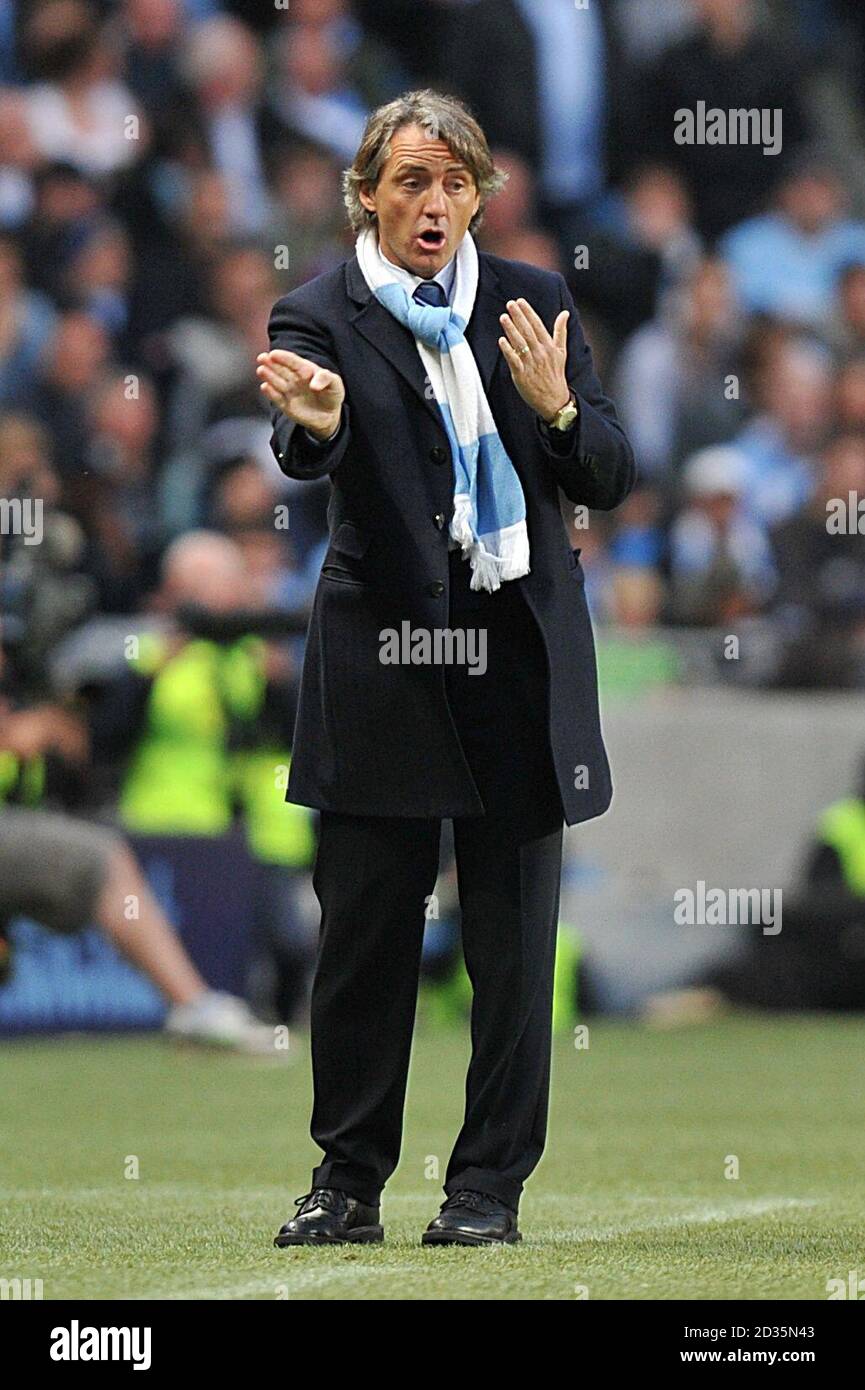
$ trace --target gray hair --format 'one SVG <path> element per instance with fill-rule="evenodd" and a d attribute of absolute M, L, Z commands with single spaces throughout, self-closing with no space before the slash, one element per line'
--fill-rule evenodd
<path fill-rule="evenodd" d="M 376 215 L 364 207 L 360 197 L 361 187 L 366 184 L 375 187 L 391 151 L 391 139 L 398 131 L 409 125 L 418 125 L 434 140 L 443 140 L 472 173 L 480 198 L 479 208 L 469 226 L 473 233 L 480 227 L 488 199 L 503 187 L 508 177 L 506 173 L 496 168 L 484 132 L 466 105 L 456 97 L 439 93 L 430 88 L 410 92 L 375 110 L 368 118 L 362 140 L 352 166 L 342 174 L 343 195 L 352 229 L 357 233 L 376 223 Z"/>

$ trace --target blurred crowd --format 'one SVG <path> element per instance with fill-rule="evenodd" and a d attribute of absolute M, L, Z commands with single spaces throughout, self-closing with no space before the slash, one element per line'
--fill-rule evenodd
<path fill-rule="evenodd" d="M 353 254 L 339 183 L 371 109 L 412 87 L 431 86 L 463 96 L 481 121 L 507 180 L 478 233 L 482 250 L 560 271 L 571 287 L 602 378 L 636 447 L 641 482 L 617 512 L 587 516 L 563 498 L 563 522 L 582 555 L 605 699 L 682 682 L 735 682 L 766 688 L 863 688 L 865 677 L 865 365 L 865 7 L 855 0 L 249 0 L 0 0 L 0 811 L 13 861 L 29 838 L 12 842 L 12 808 L 69 810 L 111 820 L 133 836 L 242 836 L 256 874 L 251 906 L 253 952 L 247 992 L 260 1013 L 289 1019 L 302 1007 L 314 941 L 314 916 L 302 897 L 316 842 L 313 813 L 284 804 L 305 623 L 327 542 L 328 482 L 298 484 L 280 474 L 270 448 L 271 419 L 253 370 L 275 299 Z M 780 141 L 677 143 L 677 111 L 758 111 Z M 76 862 L 76 822 L 49 826 Z M 39 904 L 0 901 L 0 974 L 6 917 Z"/>
<path fill-rule="evenodd" d="M 591 0 L 278 0 L 0 0 L 0 499 L 42 499 L 43 543 L 3 534 L 0 608 L 7 669 L 28 670 L 28 640 L 52 666 L 99 664 L 100 633 L 130 630 L 129 615 L 162 620 L 172 612 L 170 549 L 191 532 L 215 545 L 231 583 L 196 595 L 203 606 L 301 614 L 311 599 L 325 546 L 328 483 L 298 485 L 279 474 L 269 447 L 270 419 L 253 371 L 274 300 L 352 255 L 339 184 L 371 109 L 411 86 L 430 85 L 463 95 L 481 121 L 509 183 L 492 202 L 478 239 L 484 250 L 562 271 L 574 294 L 603 379 L 636 446 L 641 483 L 619 512 L 587 519 L 565 504 L 562 515 L 582 553 L 590 604 L 599 626 L 602 677 L 627 689 L 683 676 L 679 634 L 759 633 L 750 662 L 714 662 L 714 676 L 769 686 L 861 687 L 865 682 L 865 545 L 850 507 L 846 532 L 827 529 L 827 502 L 865 496 L 865 173 L 861 93 L 865 74 L 865 13 L 856 0 Z M 757 144 L 676 143 L 676 110 L 705 107 L 783 112 L 783 148 L 768 154 Z M 275 641 L 287 681 L 301 654 L 297 637 Z"/>

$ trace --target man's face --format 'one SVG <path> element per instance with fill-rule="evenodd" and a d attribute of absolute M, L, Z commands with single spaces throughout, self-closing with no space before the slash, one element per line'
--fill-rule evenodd
<path fill-rule="evenodd" d="M 374 188 L 364 188 L 360 194 L 364 207 L 377 214 L 379 241 L 382 253 L 396 264 L 425 279 L 433 278 L 452 258 L 479 207 L 480 199 L 473 176 L 443 141 L 431 138 L 420 126 L 412 125 L 399 130 L 392 139 L 390 155 Z"/>
<path fill-rule="evenodd" d="M 840 187 L 833 177 L 814 171 L 790 180 L 782 187 L 780 197 L 781 207 L 788 217 L 808 235 L 815 235 L 837 218 L 843 205 L 843 195 Z"/>

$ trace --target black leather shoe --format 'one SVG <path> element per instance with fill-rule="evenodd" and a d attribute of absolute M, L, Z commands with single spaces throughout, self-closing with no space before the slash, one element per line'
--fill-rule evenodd
<path fill-rule="evenodd" d="M 274 1245 L 279 1248 L 296 1245 L 319 1245 L 349 1243 L 377 1243 L 383 1240 L 384 1232 L 379 1220 L 379 1207 L 365 1205 L 341 1190 L 323 1187 L 296 1199 L 294 1204 L 300 1207 L 298 1215 L 284 1223 L 274 1241 Z"/>
<path fill-rule="evenodd" d="M 476 1191 L 464 1190 L 454 1194 L 445 1201 L 438 1216 L 432 1220 L 422 1237 L 422 1245 L 456 1244 L 476 1246 L 498 1243 L 515 1243 L 523 1239 L 517 1227 L 517 1215 L 497 1198 Z"/>

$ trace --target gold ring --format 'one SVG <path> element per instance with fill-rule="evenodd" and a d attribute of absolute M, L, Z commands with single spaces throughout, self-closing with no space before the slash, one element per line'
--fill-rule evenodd
<path fill-rule="evenodd" d="M 522 357 L 526 357 L 531 355 L 529 346 L 524 345 L 524 346 L 518 349 L 518 355 Z"/>

